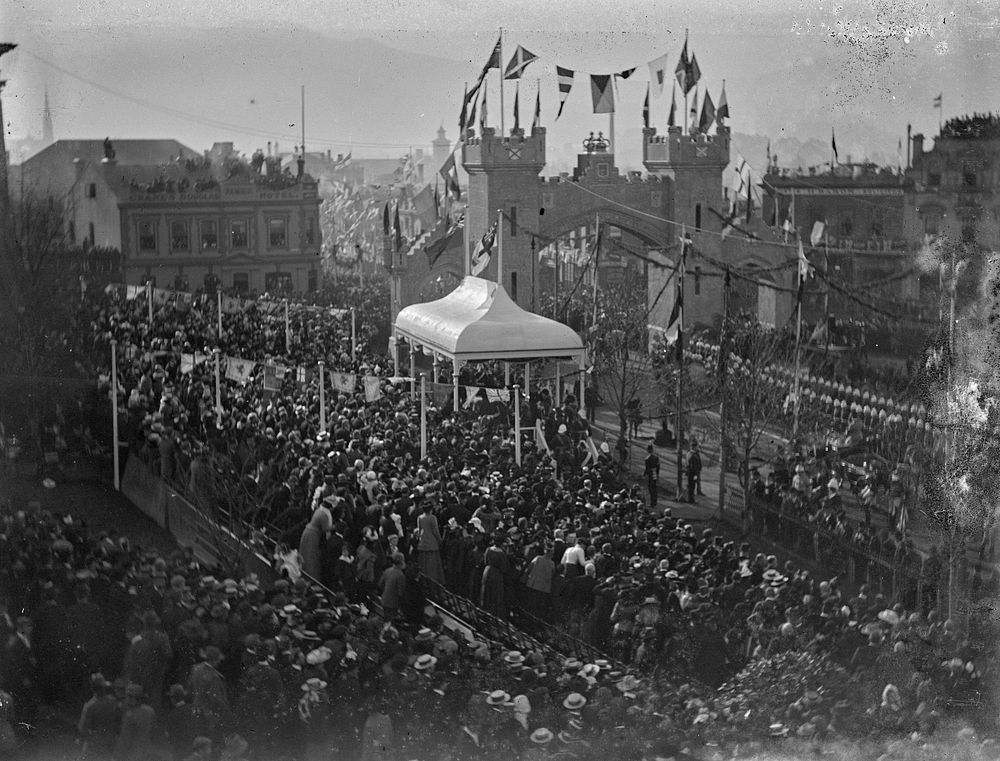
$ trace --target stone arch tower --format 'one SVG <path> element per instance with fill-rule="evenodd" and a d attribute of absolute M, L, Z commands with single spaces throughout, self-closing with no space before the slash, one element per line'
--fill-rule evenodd
<path fill-rule="evenodd" d="M 503 251 L 503 285 L 509 295 L 523 308 L 530 308 L 533 283 L 532 250 L 532 236 L 525 232 L 539 230 L 540 186 L 538 176 L 545 164 L 545 127 L 537 127 L 527 135 L 523 129 L 512 130 L 509 137 L 498 135 L 495 129 L 485 128 L 479 136 L 469 136 L 463 144 L 462 162 L 468 175 L 468 207 L 466 218 L 470 247 L 474 247 L 497 218 L 499 209 L 505 213 L 501 230 Z M 493 258 L 481 277 L 497 281 L 499 258 L 495 247 Z"/>

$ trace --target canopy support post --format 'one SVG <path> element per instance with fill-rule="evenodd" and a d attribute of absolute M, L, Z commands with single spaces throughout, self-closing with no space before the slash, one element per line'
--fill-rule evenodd
<path fill-rule="evenodd" d="M 453 412 L 457 413 L 459 410 L 459 367 L 457 358 L 452 358 L 453 403 Z"/>

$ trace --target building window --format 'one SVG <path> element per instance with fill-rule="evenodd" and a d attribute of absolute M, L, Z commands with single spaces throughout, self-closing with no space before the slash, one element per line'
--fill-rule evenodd
<path fill-rule="evenodd" d="M 924 228 L 924 233 L 927 235 L 937 235 L 939 231 L 940 216 L 938 214 L 930 213 L 923 216 Z"/>
<path fill-rule="evenodd" d="M 249 292 L 249 274 L 245 272 L 235 272 L 233 275 L 233 288 L 237 293 L 246 294 Z"/>
<path fill-rule="evenodd" d="M 701 266 L 696 266 L 694 272 L 694 293 L 696 296 L 701 294 L 701 280 L 702 270 Z"/>
<path fill-rule="evenodd" d="M 977 187 L 977 173 L 975 165 L 967 163 L 963 165 L 963 183 L 965 187 L 973 188 Z"/>
<path fill-rule="evenodd" d="M 248 243 L 249 239 L 248 232 L 248 222 L 244 219 L 239 220 L 230 220 L 230 245 L 232 249 L 244 249 L 248 248 Z"/>
<path fill-rule="evenodd" d="M 941 183 L 941 177 L 940 173 L 936 172 L 928 172 L 928 186 L 933 187 L 939 187 Z"/>
<path fill-rule="evenodd" d="M 509 208 L 509 212 L 510 234 L 512 238 L 517 236 L 518 231 L 517 214 L 517 206 L 512 204 Z"/>
<path fill-rule="evenodd" d="M 511 287 L 510 296 L 512 300 L 517 301 L 517 288 L 518 284 L 517 279 L 517 273 L 512 271 L 510 275 L 510 279 Z"/>
<path fill-rule="evenodd" d="M 215 220 L 202 220 L 199 224 L 200 247 L 202 251 L 209 250 L 218 250 L 219 245 L 217 224 Z"/>
<path fill-rule="evenodd" d="M 170 245 L 171 251 L 190 251 L 190 243 L 188 222 L 183 220 L 172 220 L 170 224 Z"/>
<path fill-rule="evenodd" d="M 174 289 L 178 291 L 186 292 L 188 289 L 188 280 L 181 274 L 177 274 L 174 279 Z"/>
<path fill-rule="evenodd" d="M 840 226 L 840 236 L 849 238 L 853 232 L 853 220 L 849 217 L 845 217 L 841 219 Z"/>
<path fill-rule="evenodd" d="M 287 248 L 287 224 L 285 218 L 268 218 L 268 240 L 269 248 Z"/>
<path fill-rule="evenodd" d="M 157 247 L 156 232 L 156 224 L 155 220 L 141 220 L 138 224 L 138 238 L 139 250 L 145 252 L 156 251 Z"/>
<path fill-rule="evenodd" d="M 265 274 L 265 290 L 270 293 L 292 291 L 292 279 L 291 274 L 280 272 L 269 272 Z"/>
<path fill-rule="evenodd" d="M 88 183 L 86 186 L 86 198 L 96 199 L 97 193 L 96 183 Z"/>
<path fill-rule="evenodd" d="M 306 229 L 305 234 L 306 244 L 310 246 L 315 245 L 316 241 L 316 219 L 310 216 L 305 219 L 306 225 Z"/>
<path fill-rule="evenodd" d="M 700 204 L 695 204 L 695 229 L 700 231 L 701 227 L 702 216 L 701 212 L 702 210 Z"/>
<path fill-rule="evenodd" d="M 316 269 L 310 269 L 308 273 L 308 292 L 314 292 L 318 290 L 318 273 Z"/>
<path fill-rule="evenodd" d="M 94 245 L 96 240 L 94 223 L 90 222 L 88 225 L 88 237 L 87 241 L 90 245 Z"/>

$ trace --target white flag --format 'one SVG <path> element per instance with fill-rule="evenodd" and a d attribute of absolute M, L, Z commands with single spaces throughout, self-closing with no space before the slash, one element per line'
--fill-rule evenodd
<path fill-rule="evenodd" d="M 822 241 L 825 231 L 825 223 L 820 221 L 815 221 L 810 238 L 811 245 L 815 247 Z"/>
<path fill-rule="evenodd" d="M 649 62 L 650 81 L 652 92 L 657 96 L 662 95 L 665 84 L 669 76 L 668 71 L 668 62 L 667 55 L 665 54 Z"/>
<path fill-rule="evenodd" d="M 366 402 L 373 402 L 378 400 L 381 396 L 380 379 L 375 376 L 365 376 L 363 382 Z"/>
<path fill-rule="evenodd" d="M 254 362 L 250 360 L 246 360 L 234 357 L 227 356 L 226 378 L 240 383 L 247 383 L 250 379 L 254 366 Z"/>
<path fill-rule="evenodd" d="M 355 375 L 351 373 L 335 372 L 331 372 L 331 382 L 334 390 L 344 393 L 351 393 L 355 390 L 357 379 Z"/>

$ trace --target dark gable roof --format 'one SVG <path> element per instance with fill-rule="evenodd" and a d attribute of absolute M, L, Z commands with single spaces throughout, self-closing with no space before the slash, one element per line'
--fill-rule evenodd
<path fill-rule="evenodd" d="M 202 155 L 174 139 L 126 139 L 120 140 L 112 139 L 112 145 L 117 163 L 125 165 L 157 165 L 166 163 L 182 155 L 186 158 L 193 158 Z M 100 162 L 104 157 L 103 138 L 94 140 L 59 140 L 36 154 L 31 158 L 62 154 L 68 162 L 76 158 L 90 162 Z"/>

